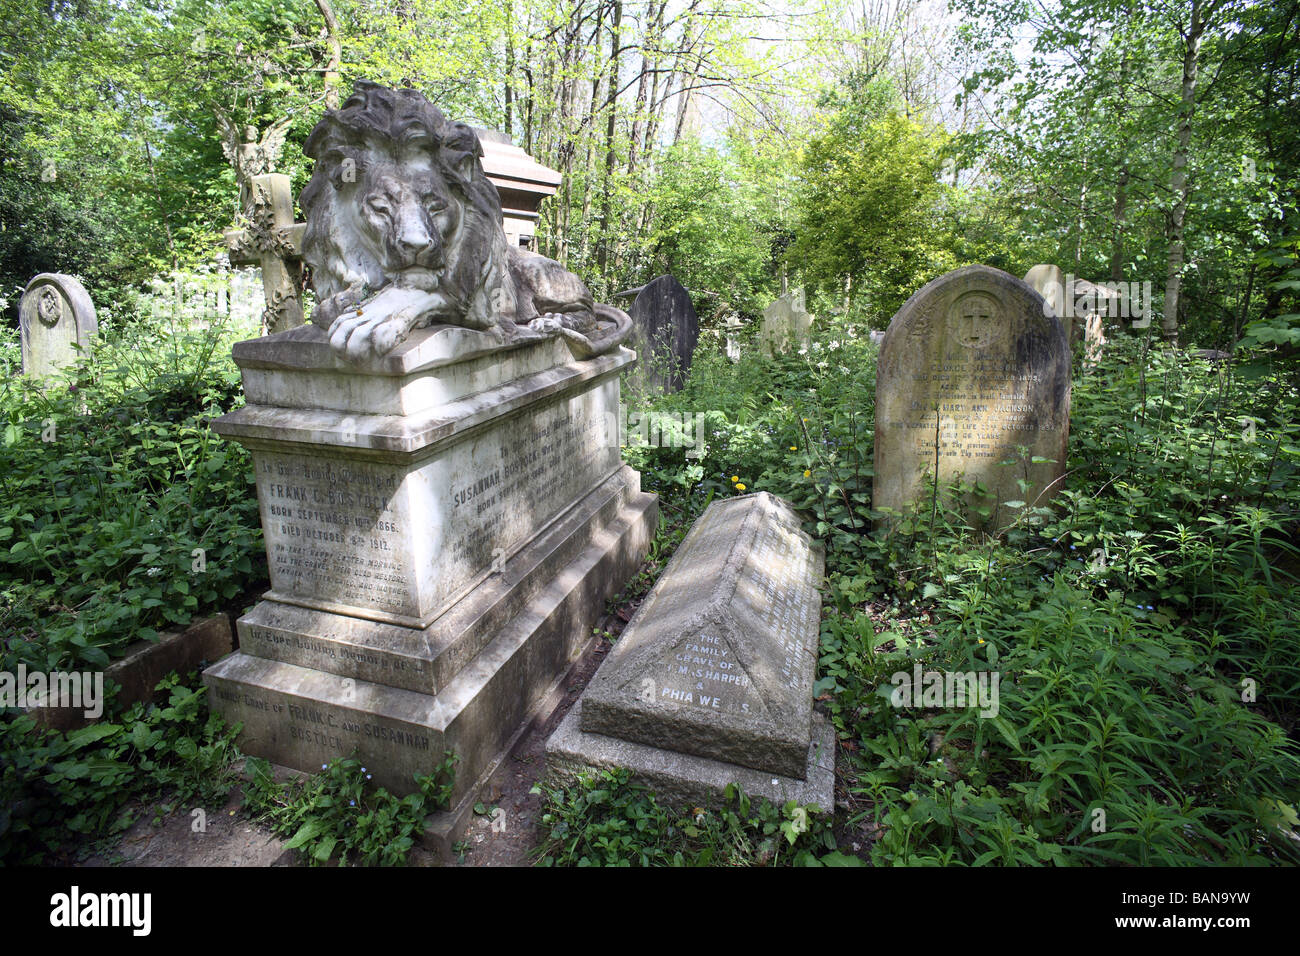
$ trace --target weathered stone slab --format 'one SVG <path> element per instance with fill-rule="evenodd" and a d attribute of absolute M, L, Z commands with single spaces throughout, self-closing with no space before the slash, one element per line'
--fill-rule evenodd
<path fill-rule="evenodd" d="M 699 321 L 689 293 L 672 275 L 663 275 L 646 284 L 637 295 L 629 312 L 634 324 L 633 338 L 640 362 L 633 375 L 635 382 L 659 392 L 677 391 L 684 385 L 699 337 Z"/>
<path fill-rule="evenodd" d="M 182 631 L 163 632 L 157 642 L 139 641 L 132 644 L 121 659 L 112 662 L 104 671 L 105 681 L 118 684 L 117 701 L 126 705 L 152 699 L 157 683 L 173 671 L 183 676 L 206 662 L 214 662 L 230 653 L 233 644 L 229 618 L 223 614 L 196 621 Z M 35 707 L 28 711 L 41 725 L 64 731 L 76 729 L 94 721 L 85 717 L 83 709 L 72 707 Z"/>
<path fill-rule="evenodd" d="M 671 562 L 583 694 L 582 731 L 800 779 L 807 770 L 814 670 L 820 618 L 819 586 L 824 560 L 787 504 L 766 492 L 713 503 L 684 539 Z"/>
<path fill-rule="evenodd" d="M 89 295 L 82 284 L 72 276 L 54 273 L 42 273 L 29 282 L 20 301 L 20 330 L 23 374 L 36 377 L 48 377 L 59 370 L 76 364 L 80 355 L 88 353 L 97 329 L 96 311 Z"/>
<path fill-rule="evenodd" d="M 814 805 L 828 813 L 834 806 L 835 731 L 822 715 L 813 713 L 812 736 L 804 769 L 798 777 L 781 775 L 584 731 L 581 718 L 583 703 L 581 699 L 566 716 L 547 743 L 547 772 L 553 781 L 571 784 L 580 773 L 592 769 L 627 768 L 641 782 L 653 789 L 660 804 L 681 808 L 715 804 L 728 784 L 737 784 L 750 798 L 765 797 L 778 806 L 792 799 L 803 805 Z"/>
<path fill-rule="evenodd" d="M 1013 520 L 1018 510 L 1007 502 L 1042 503 L 1059 490 L 1065 470 L 1069 422 L 1071 356 L 1061 323 L 1031 286 L 1005 273 L 985 266 L 967 266 L 932 281 L 910 298 L 890 323 L 880 352 L 876 390 L 874 508 L 904 511 L 924 494 L 926 473 L 936 476 L 942 488 L 959 475 L 982 486 L 984 493 L 971 495 L 976 522 L 997 529 Z M 988 509 L 982 520 L 977 509 Z"/>

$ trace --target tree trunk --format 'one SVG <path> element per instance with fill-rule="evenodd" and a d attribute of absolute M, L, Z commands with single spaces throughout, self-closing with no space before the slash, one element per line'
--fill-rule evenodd
<path fill-rule="evenodd" d="M 1192 121 L 1196 105 L 1197 73 L 1200 41 L 1206 25 L 1202 18 L 1202 0 L 1192 0 L 1191 18 L 1185 39 L 1180 113 L 1171 181 L 1174 203 L 1171 218 L 1162 336 L 1167 342 L 1176 343 L 1178 335 L 1178 311 L 1181 289 L 1181 275 L 1185 262 L 1185 220 L 1189 194 L 1187 170 Z"/>
<path fill-rule="evenodd" d="M 612 190 L 615 161 L 616 101 L 619 72 L 619 33 L 623 9 L 622 0 L 614 0 L 611 25 L 610 58 L 607 80 L 609 93 L 608 114 L 606 129 L 606 152 L 602 201 L 601 240 L 598 250 L 598 264 L 602 279 L 606 278 L 605 271 L 610 259 L 610 247 L 613 240 L 612 219 Z"/>
<path fill-rule="evenodd" d="M 328 0 L 315 0 L 316 5 L 325 23 L 330 54 L 324 73 L 324 87 L 325 105 L 327 109 L 337 109 L 339 105 L 339 94 L 338 89 L 340 81 L 341 47 L 336 16 Z"/>

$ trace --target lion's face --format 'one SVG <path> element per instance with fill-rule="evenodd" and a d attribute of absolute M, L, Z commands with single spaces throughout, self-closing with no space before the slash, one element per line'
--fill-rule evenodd
<path fill-rule="evenodd" d="M 425 293 L 416 323 L 442 322 L 477 328 L 492 328 L 503 314 L 513 315 L 513 298 L 499 296 L 506 273 L 506 248 L 497 193 L 481 168 L 479 140 L 468 126 L 446 122 L 441 113 L 416 92 L 389 90 L 359 81 L 356 92 L 340 110 L 328 112 L 310 136 L 303 152 L 317 160 L 312 179 L 301 198 L 307 221 L 302 257 L 310 266 L 319 304 L 312 321 L 330 327 L 334 319 L 389 285 Z"/>
<path fill-rule="evenodd" d="M 444 181 L 427 166 L 402 168 L 390 163 L 379 163 L 362 176 L 354 195 L 341 194 L 338 198 L 342 222 L 354 231 L 355 239 L 378 265 L 385 278 L 401 285 L 432 291 L 445 281 L 443 274 L 448 266 L 448 250 L 454 246 L 464 217 L 463 205 L 450 191 Z"/>

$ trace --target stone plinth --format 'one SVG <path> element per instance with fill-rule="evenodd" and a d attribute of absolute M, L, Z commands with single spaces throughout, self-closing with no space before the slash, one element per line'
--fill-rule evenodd
<path fill-rule="evenodd" d="M 824 561 L 787 504 L 767 493 L 716 502 L 700 518 L 582 696 L 578 717 L 571 714 L 547 747 L 560 771 L 586 763 L 590 766 L 625 765 L 681 796 L 705 788 L 716 793 L 730 781 L 752 784 L 767 795 L 791 794 L 829 809 L 832 774 L 822 772 L 834 759 L 821 724 L 813 725 L 812 692 L 820 617 L 819 585 Z"/>
<path fill-rule="evenodd" d="M 618 375 L 635 358 L 627 349 L 579 362 L 554 338 L 506 348 L 493 334 L 444 325 L 418 331 L 392 353 L 358 366 L 336 356 L 320 328 L 305 327 L 236 346 L 249 404 L 213 423 L 217 431 L 252 450 L 271 578 L 266 598 L 238 621 L 241 651 L 205 672 L 215 709 L 244 724 L 244 750 L 307 771 L 356 750 L 381 784 L 402 792 L 413 788 L 412 774 L 431 771 L 448 748 L 460 755 L 455 800 L 467 796 L 527 719 L 533 706 L 582 649 L 603 606 L 637 570 L 657 522 L 657 503 L 617 454 Z"/>

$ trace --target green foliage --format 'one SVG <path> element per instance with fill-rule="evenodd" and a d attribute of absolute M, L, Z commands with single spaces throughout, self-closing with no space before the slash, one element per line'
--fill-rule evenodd
<path fill-rule="evenodd" d="M 688 140 L 666 151 L 660 159 L 647 201 L 654 203 L 655 215 L 643 240 L 645 262 L 641 269 L 646 278 L 670 273 L 688 289 L 710 292 L 710 298 L 697 297 L 696 309 L 705 320 L 731 309 L 758 316 L 766 304 L 772 287 L 768 259 L 779 217 L 768 184 L 733 156 Z"/>
<path fill-rule="evenodd" d="M 920 284 L 958 265 L 947 251 L 938 226 L 937 205 L 943 191 L 938 181 L 945 135 L 905 115 L 890 95 L 880 94 L 850 96 L 831 120 L 829 130 L 811 141 L 802 154 L 798 228 L 788 256 L 806 278 L 840 294 L 846 277 L 852 277 L 851 294 L 868 308 L 882 326 Z"/>
<path fill-rule="evenodd" d="M 698 354 L 686 390 L 656 401 L 656 409 L 709 409 L 701 458 L 674 448 L 631 447 L 626 453 L 672 507 L 696 514 L 710 498 L 746 490 L 769 490 L 795 502 L 828 552 L 817 696 L 842 737 L 841 768 L 861 809 L 852 819 L 877 864 L 1172 864 L 1296 862 L 1288 817 L 1300 800 L 1298 750 L 1287 734 L 1300 716 L 1300 552 L 1293 543 L 1300 493 L 1296 491 L 1298 392 L 1284 366 L 1245 354 L 1236 365 L 1208 362 L 1121 336 L 1111 342 L 1100 367 L 1074 381 L 1067 486 L 1051 508 L 1010 505 L 1017 520 L 997 539 L 973 532 L 964 501 L 971 489 L 958 482 L 885 526 L 871 507 L 875 348 L 833 323 L 802 354 L 764 360 L 749 352 L 734 364 L 713 353 Z M 982 720 L 973 708 L 893 708 L 891 676 L 922 669 L 1000 674 L 998 714 Z"/>
<path fill-rule="evenodd" d="M 573 786 L 561 787 L 542 783 L 533 789 L 547 800 L 540 818 L 541 841 L 535 853 L 544 866 L 592 866 L 855 865 L 836 851 L 827 816 L 814 805 L 801 806 L 792 800 L 779 807 L 764 798 L 756 804 L 735 785 L 727 786 L 721 808 L 695 807 L 682 814 L 661 806 L 653 791 L 635 780 L 627 769 L 618 768 L 580 774 Z"/>
<path fill-rule="evenodd" d="M 0 476 L 0 629 L 5 637 L 0 659 L 8 669 L 20 660 L 42 669 L 102 667 L 137 639 L 156 640 L 160 630 L 222 608 L 267 577 L 249 454 L 240 446 L 222 441 L 211 431 L 208 421 L 239 402 L 238 374 L 228 359 L 229 335 L 222 329 L 194 335 L 139 322 L 120 332 L 107 324 L 89 364 L 45 388 L 22 375 L 6 374 L 0 386 L 0 437 L 6 464 Z"/>
<path fill-rule="evenodd" d="M 235 782 L 228 765 L 238 755 L 233 742 L 237 728 L 227 728 L 220 716 L 208 713 L 203 689 L 194 674 L 183 684 L 173 672 L 157 685 L 157 694 L 166 696 L 166 704 L 137 703 L 100 723 L 66 733 L 39 728 L 29 715 L 0 715 L 0 861 L 11 864 L 40 864 L 75 840 L 93 841 L 119 834 L 135 821 L 134 800 L 160 800 L 158 815 L 195 804 L 212 807 L 223 800 Z"/>
<path fill-rule="evenodd" d="M 400 799 L 385 789 L 370 783 L 372 775 L 354 756 L 333 761 L 304 782 L 276 782 L 268 762 L 260 758 L 247 758 L 246 770 L 251 778 L 245 788 L 245 808 L 281 836 L 290 837 L 285 848 L 300 850 L 314 866 L 337 860 L 338 865 L 403 866 L 430 813 L 448 806 L 454 783 L 455 754 L 449 750 L 432 774 L 415 774 L 416 791 Z"/>

